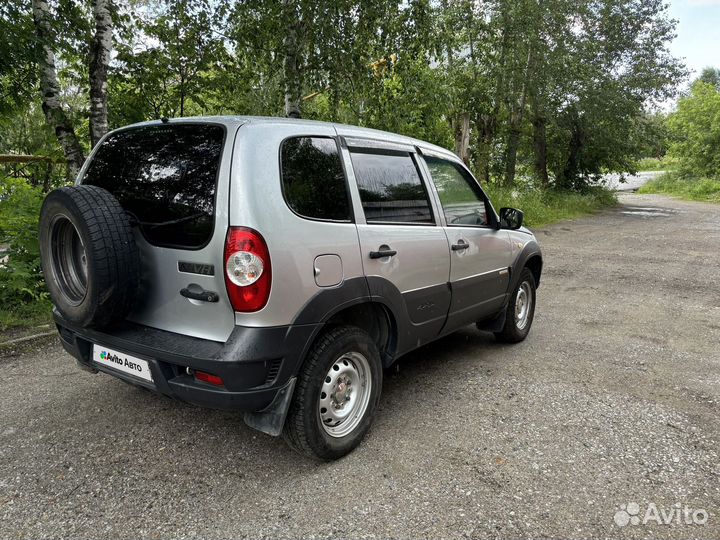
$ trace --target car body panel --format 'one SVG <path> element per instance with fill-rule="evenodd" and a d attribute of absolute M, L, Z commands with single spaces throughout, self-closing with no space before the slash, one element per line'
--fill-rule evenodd
<path fill-rule="evenodd" d="M 217 180 L 215 198 L 215 222 L 212 235 L 208 243 L 200 249 L 176 249 L 151 245 L 136 228 L 134 232 L 142 263 L 141 281 L 136 303 L 127 320 L 151 327 L 194 337 L 224 342 L 229 337 L 235 326 L 234 312 L 225 291 L 223 254 L 228 223 L 229 193 L 230 178 L 233 174 L 233 158 L 236 134 L 242 122 L 212 122 L 223 124 L 226 132 Z M 217 293 L 218 302 L 205 302 L 186 298 L 180 294 L 181 289 L 193 286 L 208 291 Z M 78 178 L 83 178 L 84 172 L 104 138 L 86 162 Z M 172 123 L 194 123 L 198 120 L 183 120 Z M 135 127 L 131 126 L 114 132 L 124 131 Z M 164 125 L 157 122 L 142 125 Z M 206 272 L 212 267 L 212 276 Z"/>

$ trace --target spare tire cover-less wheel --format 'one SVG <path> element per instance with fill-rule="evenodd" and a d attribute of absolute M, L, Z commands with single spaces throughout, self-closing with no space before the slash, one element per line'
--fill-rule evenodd
<path fill-rule="evenodd" d="M 105 189 L 87 184 L 53 190 L 44 200 L 40 216 L 40 242 L 42 266 L 48 290 L 55 307 L 66 320 L 79 325 L 100 327 L 125 318 L 132 306 L 139 283 L 140 265 L 139 254 L 128 218 L 118 201 Z"/>

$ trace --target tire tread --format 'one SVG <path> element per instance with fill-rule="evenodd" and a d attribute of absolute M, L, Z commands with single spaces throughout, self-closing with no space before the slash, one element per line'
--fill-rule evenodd
<path fill-rule="evenodd" d="M 316 459 L 328 459 L 328 456 L 320 455 L 311 445 L 309 439 L 310 431 L 318 428 L 306 425 L 306 417 L 304 413 L 308 407 L 314 408 L 316 403 L 307 403 L 310 387 L 318 382 L 311 376 L 316 373 L 327 360 L 327 351 L 340 340 L 354 337 L 365 340 L 369 338 L 362 329 L 354 326 L 345 325 L 328 328 L 315 342 L 307 356 L 300 370 L 294 394 L 283 429 L 283 437 L 287 444 L 296 451 L 300 453 Z"/>
<path fill-rule="evenodd" d="M 88 299 L 90 307 L 83 320 L 72 321 L 87 326 L 104 326 L 127 316 L 134 302 L 140 279 L 140 260 L 139 253 L 127 215 L 117 199 L 105 189 L 90 185 L 78 185 L 56 189 L 48 195 L 41 211 L 41 227 L 49 202 L 57 202 L 71 214 L 83 222 L 87 235 L 86 243 L 87 257 L 92 258 L 93 272 L 91 279 L 95 280 L 94 297 Z M 62 313 L 62 299 L 55 296 L 53 300 Z M 53 277 L 46 271 L 46 280 Z M 47 268 L 48 263 L 44 261 L 43 268 Z"/>

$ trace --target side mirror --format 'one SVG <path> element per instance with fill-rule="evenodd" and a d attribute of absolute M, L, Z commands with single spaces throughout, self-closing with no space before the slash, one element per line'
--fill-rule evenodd
<path fill-rule="evenodd" d="M 518 229 L 522 226 L 524 216 L 523 212 L 517 209 L 506 207 L 501 208 L 499 213 L 500 217 L 500 228 L 515 230 Z"/>

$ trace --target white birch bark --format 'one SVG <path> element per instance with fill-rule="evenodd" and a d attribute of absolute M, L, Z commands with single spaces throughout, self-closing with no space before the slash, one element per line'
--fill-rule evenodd
<path fill-rule="evenodd" d="M 301 118 L 300 103 L 301 99 L 300 58 L 299 28 L 300 26 L 298 8 L 297 10 L 294 0 L 283 0 L 283 13 L 287 22 L 286 31 L 283 41 L 283 47 L 284 63 L 283 67 L 284 83 L 285 113 L 287 117 L 296 118 Z"/>
<path fill-rule="evenodd" d="M 95 32 L 90 50 L 89 82 L 90 94 L 90 131 L 91 143 L 94 147 L 108 131 L 107 110 L 107 76 L 112 44 L 112 22 L 110 10 L 110 0 L 93 0 L 93 12 L 95 24 Z"/>
<path fill-rule="evenodd" d="M 52 127 L 64 153 L 67 162 L 68 176 L 73 179 L 76 177 L 84 161 L 84 154 L 73 127 L 63 109 L 60 99 L 60 88 L 56 73 L 55 57 L 52 46 L 53 39 L 50 21 L 52 16 L 46 0 L 32 0 L 32 5 L 35 29 L 40 48 L 38 60 L 40 75 L 40 87 L 42 95 L 42 108 L 48 125 Z"/>

